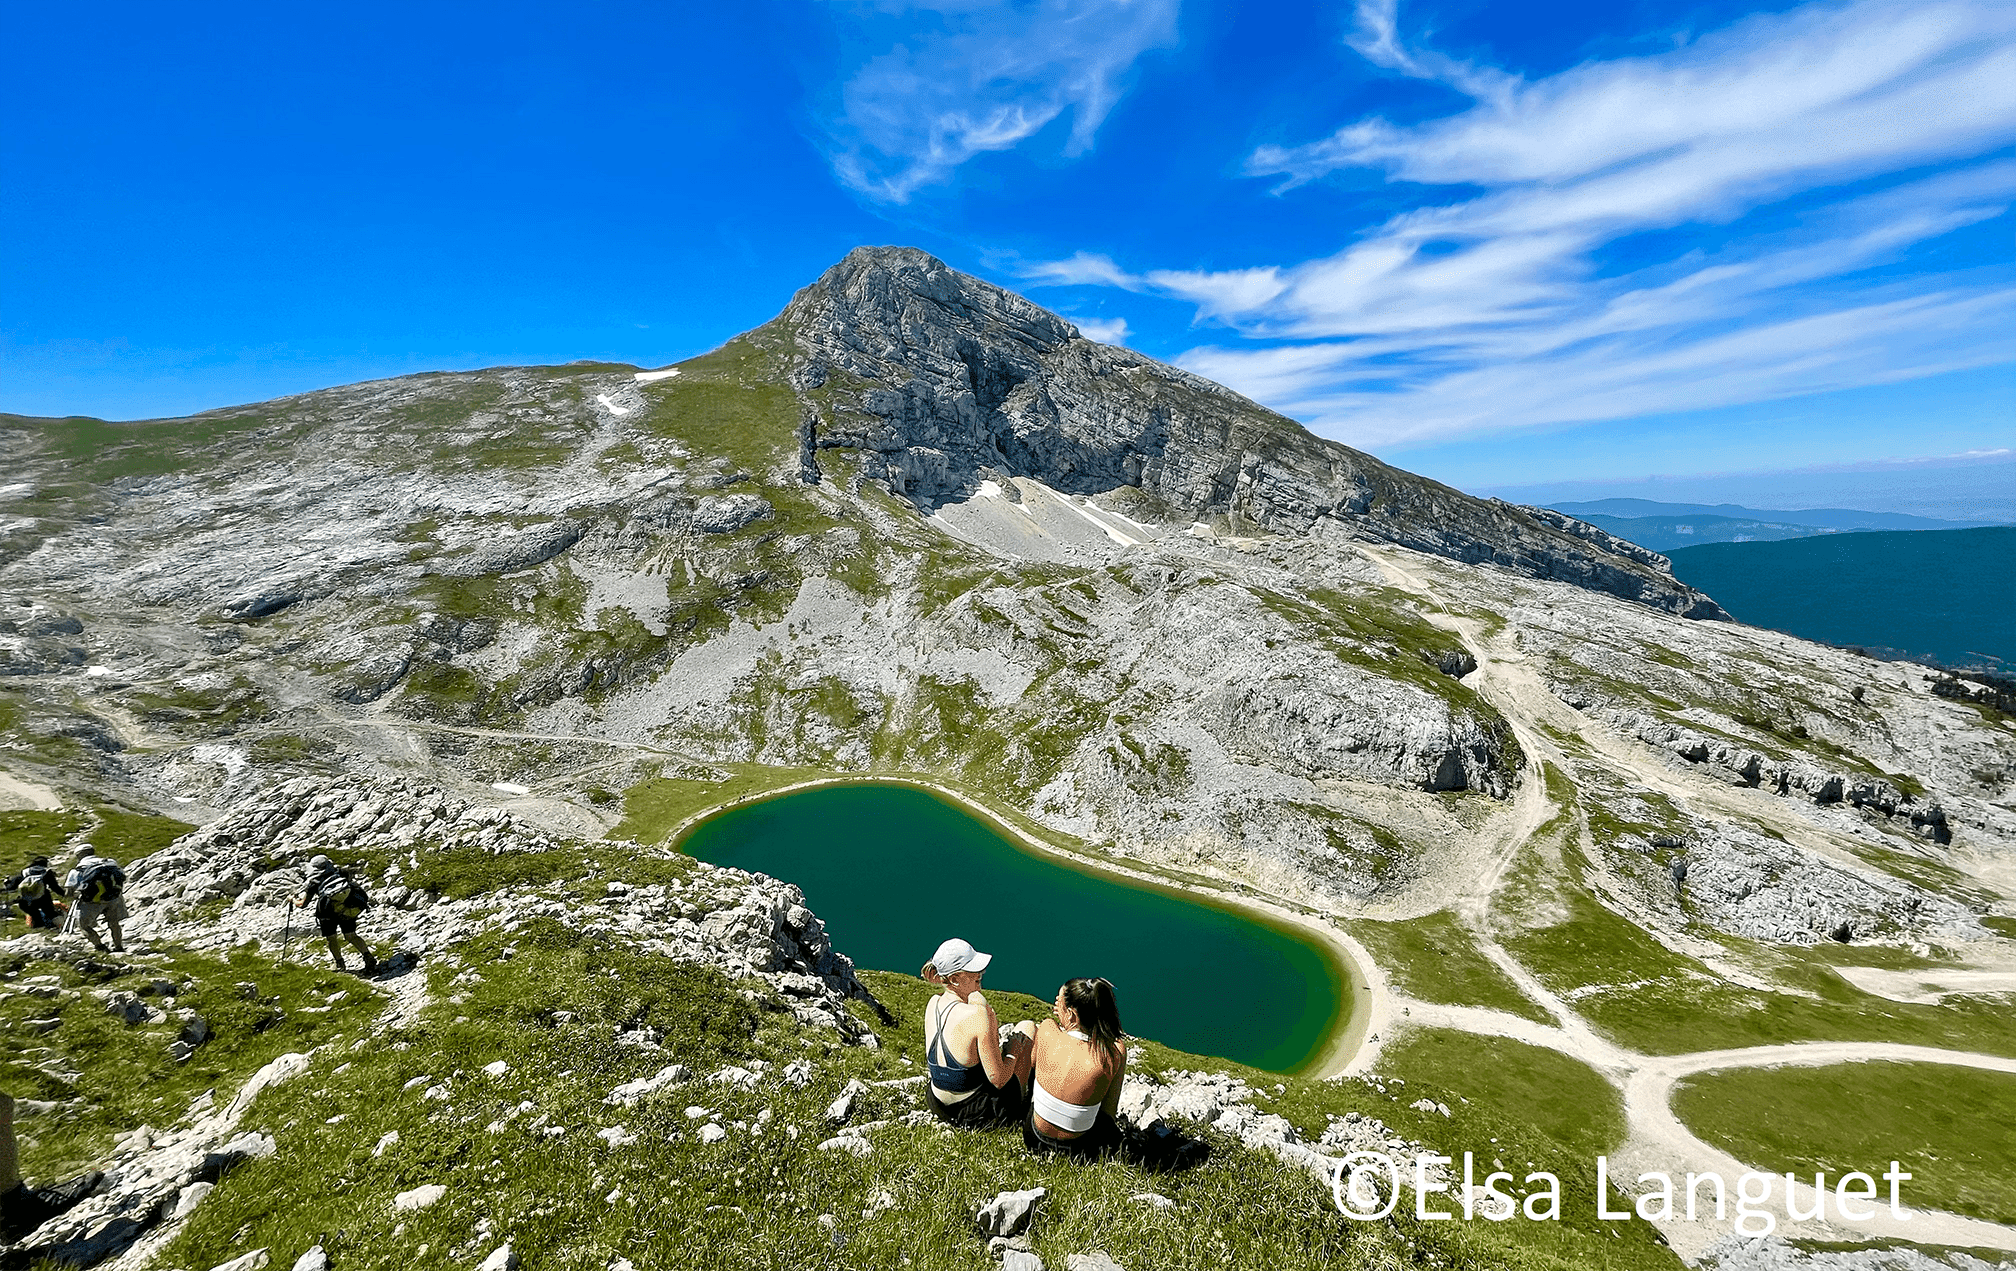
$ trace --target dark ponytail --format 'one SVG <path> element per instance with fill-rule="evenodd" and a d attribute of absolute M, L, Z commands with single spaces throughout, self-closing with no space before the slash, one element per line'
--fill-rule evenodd
<path fill-rule="evenodd" d="M 1063 988 L 1064 1004 L 1077 1014 L 1081 1029 L 1110 1057 L 1115 1053 L 1122 1034 L 1122 1029 L 1113 987 L 1105 978 L 1077 978 L 1066 982 Z"/>

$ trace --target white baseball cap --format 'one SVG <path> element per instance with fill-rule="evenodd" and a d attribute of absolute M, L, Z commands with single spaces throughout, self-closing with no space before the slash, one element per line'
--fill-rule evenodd
<path fill-rule="evenodd" d="M 992 955 L 976 951 L 971 943 L 963 939 L 953 938 L 941 943 L 931 961 L 932 967 L 941 976 L 963 971 L 981 972 L 990 964 Z"/>

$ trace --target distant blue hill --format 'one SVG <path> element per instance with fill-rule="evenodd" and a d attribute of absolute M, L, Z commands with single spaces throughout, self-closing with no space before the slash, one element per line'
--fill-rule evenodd
<path fill-rule="evenodd" d="M 1706 543 L 1768 541 L 1868 532 L 1863 530 L 1827 528 L 1712 515 L 1690 515 L 1651 517 L 1619 517 L 1584 512 L 1579 518 L 1638 545 L 1663 553 Z"/>
<path fill-rule="evenodd" d="M 1604 518 L 1687 518 L 1712 517 L 1782 526 L 1801 526 L 1838 530 L 1946 530 L 1991 525 L 1997 522 L 1943 520 L 1898 513 L 1874 512 L 1836 508 L 1793 510 L 1756 509 L 1734 504 L 1711 505 L 1662 502 L 1635 498 L 1612 498 L 1594 501 L 1553 503 L 1548 506 L 1580 519 Z"/>
<path fill-rule="evenodd" d="M 1830 643 L 1931 659 L 1949 667 L 2016 667 L 2016 527 L 2001 526 L 1932 532 L 1858 532 L 1771 542 L 1711 543 L 1669 552 L 1677 577 L 1715 598 L 1740 621 Z"/>

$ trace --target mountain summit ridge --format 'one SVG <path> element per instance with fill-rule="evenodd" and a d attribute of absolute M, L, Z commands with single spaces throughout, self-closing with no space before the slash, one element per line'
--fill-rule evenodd
<path fill-rule="evenodd" d="M 952 269 L 918 248 L 861 246 L 796 295 L 779 318 L 751 338 L 789 346 L 793 388 L 820 403 L 803 435 L 805 470 L 815 471 L 818 450 L 844 447 L 862 453 L 869 473 L 926 511 L 970 497 L 984 481 L 1031 477 L 1067 494 L 1090 495 L 1135 486 L 1178 525 L 1220 516 L 1235 530 L 1380 541 L 1471 563 L 1489 563 L 1532 577 L 1572 582 L 1692 618 L 1727 619 L 1716 603 L 1673 577 L 1665 558 L 1561 513 L 1475 498 L 1327 439 L 1221 385 L 1127 349 L 1088 341 L 1070 322 L 1015 293 Z"/>

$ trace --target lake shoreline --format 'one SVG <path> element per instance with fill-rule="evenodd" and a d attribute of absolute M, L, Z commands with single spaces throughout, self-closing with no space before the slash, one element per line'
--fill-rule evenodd
<path fill-rule="evenodd" d="M 1021 850 L 1091 875 L 1178 896 L 1283 930 L 1311 945 L 1328 961 L 1349 1003 L 1320 1046 L 1292 1073 L 1320 1079 L 1342 1078 L 1364 1070 L 1376 1056 L 1390 1027 L 1389 991 L 1382 971 L 1361 943 L 1342 930 L 1284 904 L 1171 879 L 1106 860 L 1086 856 L 1031 835 L 962 790 L 920 777 L 838 775 L 797 781 L 730 799 L 687 815 L 672 826 L 660 842 L 675 850 L 699 826 L 731 811 L 814 789 L 842 786 L 892 786 L 913 789 L 942 800 L 985 824 Z"/>

